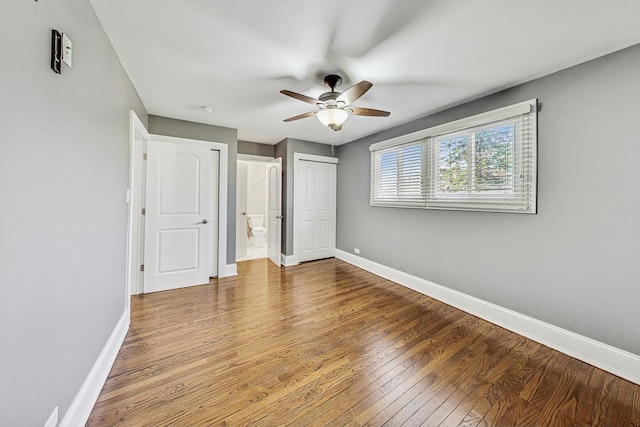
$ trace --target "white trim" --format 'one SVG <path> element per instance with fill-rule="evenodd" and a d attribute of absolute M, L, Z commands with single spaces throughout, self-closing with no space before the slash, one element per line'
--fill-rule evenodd
<path fill-rule="evenodd" d="M 461 119 L 432 127 L 408 134 L 399 136 L 391 139 L 372 144 L 369 151 L 376 151 L 400 145 L 406 143 L 445 133 L 481 125 L 495 121 L 500 120 L 535 111 L 537 104 L 537 97 L 530 100 Z"/>
<path fill-rule="evenodd" d="M 127 312 L 130 312 L 130 295 L 142 293 L 142 286 L 140 278 L 140 272 L 138 266 L 144 262 L 140 257 L 142 247 L 145 243 L 141 237 L 141 231 L 144 227 L 144 218 L 141 214 L 142 202 L 141 196 L 144 192 L 144 175 L 145 171 L 142 159 L 142 155 L 146 149 L 146 144 L 149 137 L 148 131 L 136 114 L 134 110 L 130 110 L 130 132 L 129 143 L 130 147 L 129 166 L 129 185 L 127 193 L 127 200 L 129 204 L 127 238 L 127 252 L 125 306 Z"/>
<path fill-rule="evenodd" d="M 296 256 L 294 255 L 289 255 L 281 254 L 281 264 L 286 267 L 297 265 L 299 264 L 299 263 Z"/>
<path fill-rule="evenodd" d="M 274 157 L 257 155 L 246 154 L 238 153 L 237 156 L 237 160 L 242 161 L 251 161 L 264 162 L 268 162 L 274 160 Z"/>
<path fill-rule="evenodd" d="M 313 155 L 304 153 L 294 152 L 294 162 L 298 160 L 302 160 L 319 162 L 324 163 L 331 163 L 338 164 L 340 159 L 333 157 L 321 156 L 317 155 Z"/>
<path fill-rule="evenodd" d="M 237 265 L 238 264 L 235 263 L 231 264 L 227 264 L 225 267 L 224 271 L 224 275 L 219 275 L 219 277 L 225 277 L 236 276 L 238 275 L 237 270 Z"/>
<path fill-rule="evenodd" d="M 160 135 L 151 134 L 149 138 L 155 141 L 162 142 L 192 144 L 195 142 L 208 144 L 220 152 L 219 161 L 219 179 L 218 183 L 219 187 L 218 214 L 218 268 L 217 277 L 227 277 L 226 270 L 227 224 L 228 182 L 228 144 L 211 141 L 190 139 Z"/>
<path fill-rule="evenodd" d="M 49 418 L 46 422 L 44 426 L 45 427 L 56 427 L 58 422 L 58 413 L 59 407 L 55 407 L 52 413 Z"/>
<path fill-rule="evenodd" d="M 270 161 L 265 164 L 265 168 L 267 184 L 267 193 L 265 211 L 266 211 L 267 241 L 267 255 L 270 260 L 279 267 L 282 267 L 281 257 L 282 243 L 281 245 L 283 214 L 282 210 L 283 202 L 283 190 L 282 158 L 279 157 Z M 275 168 L 275 183 L 272 178 L 272 172 Z M 275 204 L 275 211 L 270 207 Z M 273 220 L 275 225 L 271 224 Z"/>
<path fill-rule="evenodd" d="M 128 313 L 124 312 L 123 313 L 81 387 L 60 424 L 60 427 L 67 427 L 84 426 L 88 419 L 117 356 L 120 348 L 126 336 L 129 326 L 129 318 Z"/>
<path fill-rule="evenodd" d="M 363 269 L 460 309 L 566 354 L 635 383 L 640 385 L 640 356 L 547 323 L 429 281 L 346 252 L 336 248 L 336 258 L 340 259 Z"/>

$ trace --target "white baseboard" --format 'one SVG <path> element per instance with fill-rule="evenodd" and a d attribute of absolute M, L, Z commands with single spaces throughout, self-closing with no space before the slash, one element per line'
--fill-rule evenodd
<path fill-rule="evenodd" d="M 341 250 L 336 249 L 337 258 L 375 274 L 486 320 L 580 360 L 640 385 L 640 356 L 561 328 L 449 288 L 366 259 Z"/>
<path fill-rule="evenodd" d="M 219 275 L 219 277 L 225 277 L 236 276 L 238 275 L 237 270 L 237 265 L 238 264 L 234 263 L 232 264 L 228 264 L 225 266 L 225 270 L 223 275 Z"/>
<path fill-rule="evenodd" d="M 286 267 L 291 266 L 298 265 L 299 263 L 295 255 L 289 255 L 281 254 L 281 261 L 282 265 Z"/>
<path fill-rule="evenodd" d="M 121 317 L 76 396 L 61 422 L 59 427 L 69 427 L 84 426 L 86 423 L 111 369 L 129 328 L 129 314 L 125 311 Z"/>

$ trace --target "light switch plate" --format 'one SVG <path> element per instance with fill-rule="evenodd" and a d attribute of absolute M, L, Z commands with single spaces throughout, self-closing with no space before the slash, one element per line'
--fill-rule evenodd
<path fill-rule="evenodd" d="M 62 59 L 65 64 L 70 67 L 72 66 L 72 43 L 70 39 L 65 35 L 67 34 L 63 34 L 62 41 Z"/>

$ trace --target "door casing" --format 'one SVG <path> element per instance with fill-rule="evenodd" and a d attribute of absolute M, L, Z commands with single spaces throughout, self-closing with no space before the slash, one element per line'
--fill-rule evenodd
<path fill-rule="evenodd" d="M 247 233 L 248 229 L 246 204 L 243 208 L 246 208 L 240 211 L 238 201 L 242 192 L 240 178 L 238 175 L 236 185 L 237 194 L 236 203 L 236 246 L 237 250 L 241 238 L 246 246 Z M 254 155 L 239 153 L 237 155 L 238 174 L 240 174 L 240 166 L 242 161 L 259 162 L 263 163 L 266 165 L 274 160 L 274 158 L 269 156 Z M 238 251 L 236 251 L 236 259 L 240 257 Z M 246 199 L 246 190 L 245 188 L 244 193 L 245 201 Z M 246 248 L 245 246 L 244 255 L 246 257 Z M 244 215 L 240 214 L 244 211 Z M 266 216 L 264 221 L 267 221 Z"/>
<path fill-rule="evenodd" d="M 282 158 L 278 158 L 267 163 L 267 179 L 268 183 L 267 188 L 268 193 L 267 198 L 267 215 L 268 245 L 268 258 L 279 267 L 282 265 L 281 243 L 282 227 Z"/>
<path fill-rule="evenodd" d="M 247 235 L 248 231 L 247 216 L 247 163 L 240 160 L 237 161 L 236 182 L 236 260 L 247 258 L 248 239 Z"/>
<path fill-rule="evenodd" d="M 217 277 L 224 277 L 235 275 L 235 264 L 228 266 L 226 261 L 227 251 L 227 215 L 228 193 L 228 145 L 223 143 L 149 134 L 146 129 L 132 109 L 130 115 L 130 166 L 129 189 L 127 193 L 127 201 L 130 202 L 129 211 L 126 298 L 126 307 L 128 312 L 130 308 L 129 295 L 143 293 L 143 284 L 140 266 L 144 257 L 144 217 L 141 210 L 144 205 L 145 184 L 144 179 L 144 163 L 143 156 L 146 151 L 146 144 L 149 139 L 162 142 L 177 143 L 187 143 L 198 142 L 212 144 L 211 147 L 219 151 L 218 206 Z"/>
<path fill-rule="evenodd" d="M 302 236 L 302 207 L 300 201 L 301 199 L 299 195 L 301 190 L 299 184 L 301 181 L 300 173 L 302 169 L 301 161 L 311 161 L 323 163 L 332 163 L 337 165 L 340 162 L 338 158 L 300 153 L 295 152 L 294 155 L 294 174 L 293 227 L 294 232 L 293 245 L 293 259 L 286 265 L 294 265 L 299 263 L 302 245 L 300 240 Z M 333 251 L 335 254 L 335 235 L 333 241 Z M 334 194 L 336 194 L 336 189 L 334 188 Z M 337 218 L 333 218 L 334 222 Z"/>
<path fill-rule="evenodd" d="M 144 217 L 141 213 L 142 206 L 144 206 L 144 199 L 145 177 L 146 171 L 143 158 L 149 136 L 147 129 L 134 111 L 130 109 L 130 141 L 129 176 L 129 186 L 127 190 L 127 201 L 129 205 L 127 239 L 127 252 L 125 306 L 128 314 L 130 310 L 130 295 L 142 293 L 142 273 L 139 267 L 142 263 L 144 240 Z"/>

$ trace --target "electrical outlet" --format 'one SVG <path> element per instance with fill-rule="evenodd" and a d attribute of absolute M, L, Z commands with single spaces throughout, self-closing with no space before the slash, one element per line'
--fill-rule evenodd
<path fill-rule="evenodd" d="M 360 254 L 360 249 L 358 248 L 354 248 L 354 253 L 356 254 Z"/>

